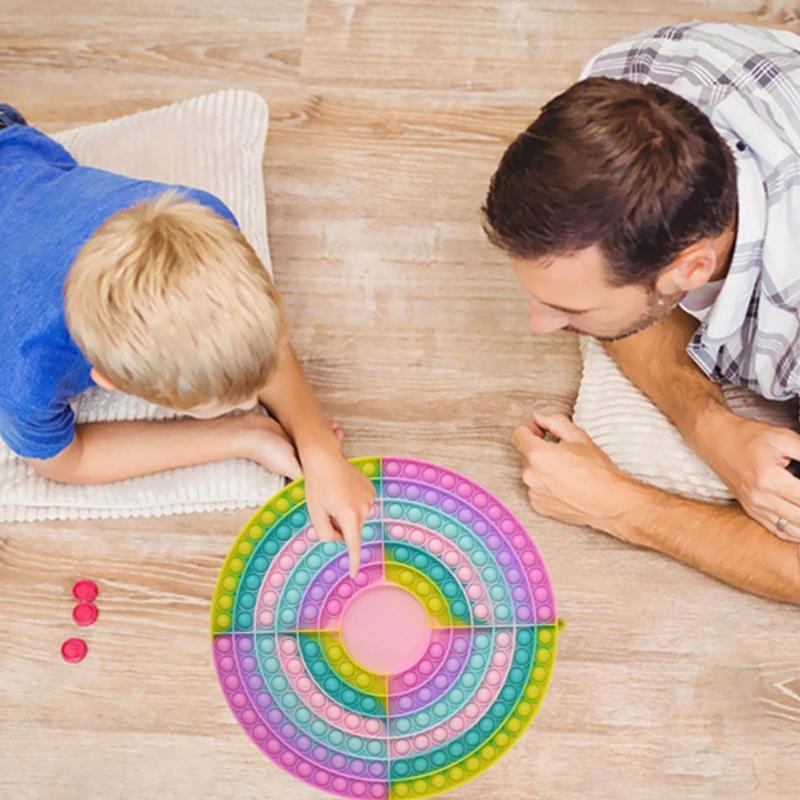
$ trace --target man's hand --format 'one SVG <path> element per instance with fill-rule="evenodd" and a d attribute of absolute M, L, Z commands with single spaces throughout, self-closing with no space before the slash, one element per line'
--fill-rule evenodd
<path fill-rule="evenodd" d="M 632 479 L 616 468 L 583 431 L 562 415 L 536 415 L 532 423 L 514 430 L 513 441 L 524 460 L 523 479 L 528 488 L 531 504 L 537 512 L 570 523 L 587 525 L 607 532 L 622 540 L 657 550 L 687 563 L 729 584 L 772 599 L 800 604 L 800 568 L 796 544 L 778 540 L 736 506 L 704 503 L 672 495 Z M 558 438 L 557 442 L 545 440 L 546 434 Z"/>
<path fill-rule="evenodd" d="M 699 454 L 723 480 L 749 515 L 771 532 L 786 540 L 800 542 L 800 479 L 794 477 L 786 468 L 790 459 L 800 460 L 800 436 L 790 430 L 743 418 L 728 412 L 707 421 L 702 432 L 698 431 L 694 443 Z M 782 531 L 776 524 L 780 517 L 788 523 Z"/>
<path fill-rule="evenodd" d="M 304 454 L 307 505 L 313 525 L 321 541 L 345 540 L 349 552 L 350 574 L 354 577 L 359 570 L 361 535 L 362 527 L 371 509 L 375 493 L 371 481 L 357 469 L 347 462 L 341 452 L 324 450 Z"/>
<path fill-rule="evenodd" d="M 635 492 L 631 491 L 638 483 L 616 467 L 583 430 L 574 425 L 569 418 L 562 414 L 549 415 L 535 415 L 531 424 L 518 427 L 513 433 L 512 442 L 523 457 L 522 479 L 527 487 L 531 505 L 537 513 L 568 523 L 591 526 L 619 536 L 614 520 L 635 501 Z M 548 441 L 544 438 L 548 434 L 559 441 Z M 629 540 L 631 536 L 620 536 Z"/>

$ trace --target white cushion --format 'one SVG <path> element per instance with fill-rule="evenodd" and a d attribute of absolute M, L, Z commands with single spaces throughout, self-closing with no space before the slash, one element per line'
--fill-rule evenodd
<path fill-rule="evenodd" d="M 690 450 L 675 427 L 622 373 L 598 341 L 585 337 L 580 340 L 583 359 L 583 373 L 573 417 L 575 424 L 584 429 L 617 466 L 634 477 L 665 490 L 691 498 L 715 502 L 731 501 L 733 496 L 717 475 Z M 798 430 L 797 402 L 779 403 L 766 400 L 745 389 L 725 384 L 723 391 L 728 407 L 738 414 Z"/>
<path fill-rule="evenodd" d="M 136 177 L 187 185 L 213 192 L 233 210 L 245 235 L 270 272 L 262 162 L 268 124 L 268 107 L 256 93 L 229 90 L 191 99 L 160 108 L 54 135 L 80 163 Z M 73 486 L 55 483 L 42 478 L 0 442 L 0 521 L 161 515 L 172 513 L 245 507 L 260 504 L 282 485 L 282 480 L 250 461 L 234 460 L 186 468 L 102 486 Z M 126 395 L 93 389 L 78 398 L 75 405 L 79 421 L 170 418 L 174 413 Z"/>

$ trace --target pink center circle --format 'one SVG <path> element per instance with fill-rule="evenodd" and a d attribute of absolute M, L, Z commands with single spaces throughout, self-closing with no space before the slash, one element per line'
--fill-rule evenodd
<path fill-rule="evenodd" d="M 358 593 L 345 610 L 341 625 L 342 641 L 349 654 L 364 668 L 379 674 L 397 674 L 415 665 L 425 653 L 430 642 L 431 630 L 428 614 L 418 600 L 411 594 L 398 586 L 387 584 L 376 584 Z"/>

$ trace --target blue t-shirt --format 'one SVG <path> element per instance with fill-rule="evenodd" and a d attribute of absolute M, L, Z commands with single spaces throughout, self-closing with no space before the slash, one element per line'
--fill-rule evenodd
<path fill-rule="evenodd" d="M 0 436 L 20 457 L 52 458 L 70 444 L 74 438 L 75 418 L 68 401 L 94 384 L 90 377 L 91 365 L 74 342 L 66 326 L 62 290 L 68 272 L 80 248 L 111 215 L 174 188 L 189 199 L 201 203 L 236 224 L 231 211 L 213 195 L 199 190 L 134 179 L 79 165 L 63 147 L 32 127 L 15 125 L 0 131 Z"/>

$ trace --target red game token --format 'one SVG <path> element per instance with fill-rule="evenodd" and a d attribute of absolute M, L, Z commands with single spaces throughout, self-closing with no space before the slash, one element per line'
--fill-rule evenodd
<path fill-rule="evenodd" d="M 84 601 L 92 601 L 98 596 L 98 587 L 92 580 L 80 580 L 73 585 L 72 590 L 72 594 L 77 600 Z"/>
<path fill-rule="evenodd" d="M 70 638 L 63 643 L 61 648 L 62 658 L 69 663 L 78 663 L 84 659 L 88 651 L 88 647 L 85 641 L 79 638 Z"/>
<path fill-rule="evenodd" d="M 99 613 L 97 608 L 92 602 L 80 602 L 73 609 L 72 615 L 75 623 L 81 626 L 90 626 L 96 621 Z"/>

